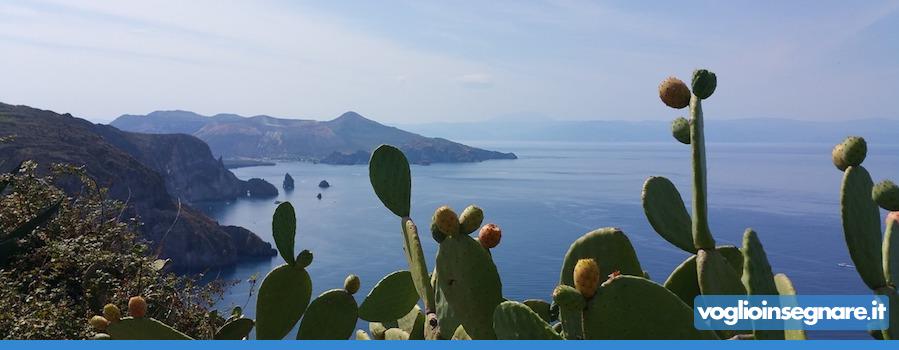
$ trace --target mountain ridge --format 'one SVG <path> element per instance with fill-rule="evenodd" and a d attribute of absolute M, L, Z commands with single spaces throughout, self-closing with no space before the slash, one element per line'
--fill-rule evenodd
<path fill-rule="evenodd" d="M 142 115 L 125 114 L 114 120 L 110 125 L 126 131 L 150 133 L 183 133 L 195 136 L 206 142 L 214 154 L 230 159 L 242 159 L 307 160 L 331 164 L 365 164 L 368 160 L 368 154 L 380 144 L 389 143 L 402 149 L 412 163 L 419 164 L 465 162 L 476 162 L 494 159 L 517 159 L 514 153 L 497 152 L 468 146 L 442 138 L 431 138 L 379 123 L 353 111 L 348 111 L 333 119 L 325 121 L 280 118 L 264 115 L 245 117 L 234 114 L 220 114 L 205 116 L 192 112 L 176 110 L 172 111 L 157 111 Z"/>

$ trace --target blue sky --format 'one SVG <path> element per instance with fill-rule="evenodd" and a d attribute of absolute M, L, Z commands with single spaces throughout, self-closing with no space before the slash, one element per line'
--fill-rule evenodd
<path fill-rule="evenodd" d="M 719 89 L 704 107 L 710 116 L 721 118 L 774 117 L 813 120 L 839 120 L 876 117 L 899 118 L 899 1 L 658 1 L 319 1 L 313 2 L 281 1 L 38 1 L 10 0 L 0 2 L 0 101 L 46 108 L 104 122 L 124 113 L 145 113 L 160 109 L 186 109 L 209 115 L 221 112 L 329 119 L 349 109 L 384 122 L 468 121 L 503 118 L 511 121 L 536 118 L 568 119 L 669 120 L 679 112 L 665 108 L 657 99 L 656 84 L 670 74 L 687 79 L 694 68 L 706 67 L 718 73 Z"/>

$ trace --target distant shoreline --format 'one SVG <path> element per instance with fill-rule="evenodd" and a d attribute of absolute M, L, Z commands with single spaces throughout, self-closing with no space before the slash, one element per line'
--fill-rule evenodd
<path fill-rule="evenodd" d="M 247 167 L 266 166 L 273 166 L 278 165 L 274 162 L 257 160 L 247 159 L 227 159 L 222 161 L 223 165 L 228 169 L 235 169 Z"/>

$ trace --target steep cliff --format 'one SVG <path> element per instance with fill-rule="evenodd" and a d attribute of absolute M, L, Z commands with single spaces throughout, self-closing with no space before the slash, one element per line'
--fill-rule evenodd
<path fill-rule="evenodd" d="M 137 218 L 142 222 L 141 233 L 163 257 L 172 258 L 175 267 L 181 269 L 198 269 L 231 265 L 248 254 L 259 256 L 272 256 L 274 252 L 269 243 L 264 242 L 249 231 L 243 232 L 223 227 L 188 205 L 186 200 L 179 200 L 169 195 L 169 183 L 153 168 L 160 167 L 164 170 L 166 162 L 150 165 L 144 164 L 153 150 L 167 150 L 182 157 L 191 158 L 173 145 L 152 145 L 136 146 L 142 142 L 148 142 L 157 135 L 144 139 L 138 137 L 126 143 L 127 137 L 120 135 L 111 142 L 109 137 L 116 134 L 107 127 L 99 127 L 82 119 L 24 106 L 14 106 L 0 103 L 0 134 L 15 135 L 14 142 L 0 144 L 0 170 L 7 170 L 22 161 L 30 159 L 38 162 L 45 172 L 52 163 L 64 163 L 84 166 L 87 172 L 100 186 L 108 188 L 110 197 L 128 203 L 128 216 Z M 171 183 L 173 189 L 181 189 L 187 195 L 201 197 L 202 192 L 194 192 L 187 188 L 203 180 L 189 179 L 183 184 Z M 126 146 L 130 144 L 135 147 L 128 152 L 115 144 Z M 68 185 L 68 191 L 81 190 Z M 132 151 L 146 156 L 131 156 Z M 183 159 L 175 163 L 191 164 Z M 192 174 L 190 170 L 178 168 Z"/>

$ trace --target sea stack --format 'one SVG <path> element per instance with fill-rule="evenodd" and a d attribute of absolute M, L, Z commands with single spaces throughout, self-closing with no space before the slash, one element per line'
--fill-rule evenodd
<path fill-rule="evenodd" d="M 283 182 L 283 188 L 285 191 L 289 191 L 294 189 L 294 180 L 289 173 L 286 173 Z"/>
<path fill-rule="evenodd" d="M 330 184 L 325 180 L 323 180 L 319 183 L 318 187 L 323 188 L 329 188 L 330 186 Z"/>

